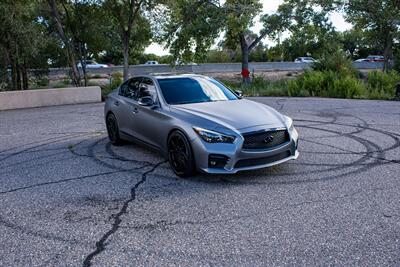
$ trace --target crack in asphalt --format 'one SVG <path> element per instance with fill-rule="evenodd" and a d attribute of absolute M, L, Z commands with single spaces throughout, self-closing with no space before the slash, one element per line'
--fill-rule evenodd
<path fill-rule="evenodd" d="M 63 183 L 71 181 L 82 180 L 105 175 L 109 175 L 117 173 L 126 172 L 130 172 L 149 166 L 148 164 L 141 166 L 129 169 L 120 170 L 105 172 L 89 175 L 81 176 L 70 178 L 59 180 L 47 182 L 39 183 L 27 186 L 21 187 L 16 188 L 4 191 L 0 191 L 0 195 L 14 192 L 19 191 L 25 190 L 48 185 Z"/>
<path fill-rule="evenodd" d="M 155 171 L 158 167 L 166 162 L 165 160 L 156 164 L 149 170 L 143 173 L 140 180 L 130 189 L 130 198 L 123 203 L 122 207 L 118 213 L 113 215 L 114 221 L 110 230 L 105 233 L 96 243 L 96 249 L 84 258 L 83 265 L 85 267 L 91 266 L 93 258 L 95 257 L 104 251 L 107 245 L 105 244 L 109 237 L 118 231 L 122 222 L 121 217 L 126 214 L 130 203 L 136 199 L 136 191 L 138 187 L 146 181 L 147 175 Z"/>
<path fill-rule="evenodd" d="M 194 221 L 188 220 L 178 220 L 172 221 L 162 220 L 156 221 L 153 223 L 147 223 L 121 227 L 121 228 L 139 231 L 142 230 L 147 230 L 164 229 L 168 227 L 179 225 L 198 225 L 233 222 L 237 220 L 250 218 L 258 215 L 263 214 L 275 212 L 285 210 L 289 208 L 298 208 L 307 205 L 317 204 L 336 203 L 337 201 L 358 196 L 363 194 L 368 195 L 381 191 L 393 190 L 395 188 L 393 187 L 378 187 L 365 190 L 360 189 L 355 191 L 343 194 L 340 196 L 332 197 L 324 199 L 308 200 L 297 203 L 291 204 L 283 205 L 279 207 L 268 209 L 262 211 L 249 214 L 232 216 L 232 217 L 223 219 L 205 220 L 198 220 Z M 382 213 L 383 216 L 389 218 L 396 215 L 389 215 Z"/>

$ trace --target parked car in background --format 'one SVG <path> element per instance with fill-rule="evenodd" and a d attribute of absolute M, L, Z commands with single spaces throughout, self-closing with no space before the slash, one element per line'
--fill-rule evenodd
<path fill-rule="evenodd" d="M 355 62 L 369 62 L 369 60 L 365 58 L 362 58 L 355 60 Z"/>
<path fill-rule="evenodd" d="M 105 68 L 110 67 L 106 64 L 100 64 L 93 60 L 87 60 L 85 61 L 86 69 L 94 69 Z M 77 65 L 78 68 L 82 68 L 82 65 L 80 61 Z"/>
<path fill-rule="evenodd" d="M 317 61 L 314 58 L 310 57 L 299 57 L 297 58 L 296 58 L 294 62 L 299 63 L 313 63 Z"/>
<path fill-rule="evenodd" d="M 148 61 L 144 64 L 147 65 L 157 65 L 160 64 L 156 61 Z"/>
<path fill-rule="evenodd" d="M 173 171 L 179 176 L 192 176 L 196 171 L 218 174 L 232 174 L 240 171 L 264 168 L 279 164 L 298 157 L 298 134 L 293 124 L 293 120 L 268 106 L 242 98 L 239 92 L 232 91 L 221 83 L 214 79 L 206 76 L 191 74 L 185 75 L 163 75 L 150 76 L 144 75 L 131 78 L 109 94 L 105 104 L 104 114 L 109 138 L 113 145 L 123 144 L 122 140 L 133 141 L 159 151 L 167 158 Z"/>
<path fill-rule="evenodd" d="M 376 55 L 371 55 L 367 57 L 367 60 L 370 62 L 384 62 L 384 56 Z"/>

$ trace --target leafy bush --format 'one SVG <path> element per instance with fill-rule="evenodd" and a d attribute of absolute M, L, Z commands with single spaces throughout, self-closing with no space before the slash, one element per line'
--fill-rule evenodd
<path fill-rule="evenodd" d="M 346 77 L 342 79 L 338 78 L 334 80 L 333 87 L 331 87 L 331 90 L 328 90 L 328 95 L 329 97 L 350 98 L 362 98 L 365 94 L 365 88 L 361 81 L 353 77 Z"/>
<path fill-rule="evenodd" d="M 64 78 L 62 81 L 63 84 L 66 85 L 70 85 L 71 84 L 71 80 L 68 78 Z"/>
<path fill-rule="evenodd" d="M 2 91 L 6 91 L 8 88 L 8 84 L 5 82 L 0 82 L 0 93 Z"/>
<path fill-rule="evenodd" d="M 122 82 L 123 81 L 122 77 L 123 77 L 122 73 L 118 72 L 111 74 L 110 80 L 109 84 L 101 86 L 102 95 L 103 97 L 107 95 L 112 91 L 118 87 Z"/>
<path fill-rule="evenodd" d="M 366 84 L 369 96 L 370 97 L 376 99 L 393 99 L 395 96 L 396 86 L 400 81 L 400 75 L 395 71 L 391 71 L 386 73 L 379 71 L 374 71 L 369 73 L 367 77 Z"/>
<path fill-rule="evenodd" d="M 288 88 L 288 96 L 317 96 L 321 97 L 344 98 L 361 98 L 365 93 L 365 89 L 362 81 L 352 76 L 343 76 L 338 73 L 331 71 L 308 71 L 297 79 L 290 82 Z"/>
<path fill-rule="evenodd" d="M 331 71 L 336 73 L 340 73 L 342 75 L 350 76 L 354 76 L 357 74 L 357 70 L 353 67 L 352 62 L 345 54 L 342 50 L 338 49 L 331 53 L 325 53 L 318 61 L 313 64 L 312 69 L 316 71 Z"/>
<path fill-rule="evenodd" d="M 288 84 L 287 86 L 288 81 L 286 80 L 272 81 L 263 79 L 262 77 L 254 77 L 251 84 L 249 86 L 245 86 L 239 82 L 223 81 L 224 84 L 233 90 L 238 90 L 242 91 L 245 96 L 288 96 Z"/>
<path fill-rule="evenodd" d="M 50 87 L 53 88 L 65 88 L 69 86 L 69 84 L 68 84 L 63 81 L 59 82 L 57 82 L 53 84 L 52 83 Z"/>
<path fill-rule="evenodd" d="M 42 78 L 36 81 L 36 85 L 40 87 L 47 87 L 49 85 L 49 81 L 48 77 L 42 77 Z"/>
<path fill-rule="evenodd" d="M 265 80 L 261 77 L 255 77 L 250 86 L 245 87 L 239 82 L 225 81 L 224 83 L 234 90 L 242 90 L 245 96 L 282 96 L 305 97 L 311 96 L 316 97 L 347 98 L 380 99 L 394 99 L 397 84 L 400 83 L 400 74 L 395 71 L 387 73 L 379 71 L 371 72 L 362 79 L 350 71 L 337 71 L 324 69 L 319 71 L 313 70 L 307 71 L 296 79 L 273 81 Z"/>

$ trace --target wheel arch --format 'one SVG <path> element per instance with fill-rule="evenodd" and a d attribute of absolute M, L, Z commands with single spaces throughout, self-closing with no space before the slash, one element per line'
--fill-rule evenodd
<path fill-rule="evenodd" d="M 181 128 L 177 127 L 173 127 L 169 132 L 167 136 L 166 143 L 166 152 L 168 155 L 168 141 L 172 133 L 176 132 L 174 131 L 178 131 L 180 132 L 184 135 L 187 140 L 193 155 L 194 161 L 195 159 L 195 155 L 192 144 L 191 139 L 185 131 Z"/>
<path fill-rule="evenodd" d="M 180 132 L 186 139 L 189 146 L 190 152 L 191 150 L 193 164 L 194 170 L 197 171 L 196 154 L 193 148 L 191 140 L 185 130 L 179 127 L 173 127 L 169 132 L 167 136 L 166 145 L 166 156 L 168 159 L 168 140 L 169 140 L 171 135 L 175 132 Z"/>

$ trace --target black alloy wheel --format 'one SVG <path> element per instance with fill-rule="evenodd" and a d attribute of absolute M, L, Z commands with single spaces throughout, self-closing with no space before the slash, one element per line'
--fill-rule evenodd
<path fill-rule="evenodd" d="M 174 131 L 168 138 L 168 157 L 170 165 L 176 175 L 182 177 L 188 177 L 194 175 L 195 171 L 195 163 L 194 158 L 190 144 L 186 137 L 182 132 L 178 131 Z"/>
<path fill-rule="evenodd" d="M 106 122 L 107 131 L 109 139 L 111 143 L 112 144 L 117 146 L 122 144 L 122 139 L 120 139 L 118 126 L 116 118 L 114 114 L 111 113 L 107 115 Z"/>

